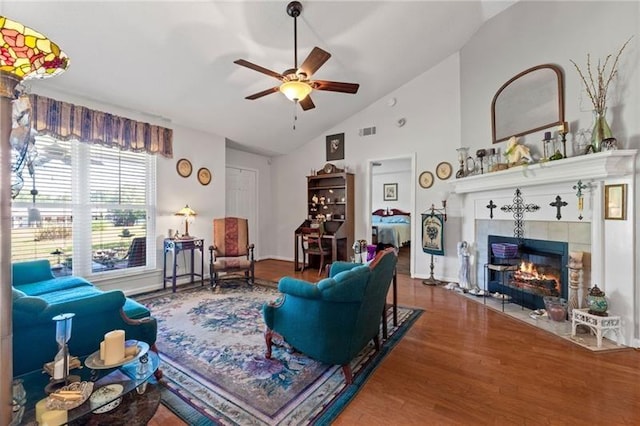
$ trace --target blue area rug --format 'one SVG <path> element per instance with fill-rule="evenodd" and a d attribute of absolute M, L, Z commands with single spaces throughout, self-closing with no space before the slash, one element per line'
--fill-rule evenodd
<path fill-rule="evenodd" d="M 423 311 L 398 307 L 398 327 L 394 327 L 389 309 L 388 322 L 389 338 L 384 341 L 380 351 L 376 352 L 371 342 L 351 363 L 354 374 L 354 384 L 347 386 L 340 367 L 320 363 L 280 345 L 274 347 L 272 360 L 265 359 L 264 324 L 260 310 L 264 303 L 275 299 L 279 294 L 273 285 L 257 285 L 250 287 L 241 281 L 227 281 L 213 292 L 207 287 L 154 296 L 138 297 L 139 301 L 147 306 L 158 320 L 158 345 L 164 377 L 161 382 L 164 386 L 162 402 L 187 423 L 193 425 L 208 425 L 215 423 L 230 425 L 247 425 L 326 424 L 336 418 L 379 364 L 406 332 Z"/>

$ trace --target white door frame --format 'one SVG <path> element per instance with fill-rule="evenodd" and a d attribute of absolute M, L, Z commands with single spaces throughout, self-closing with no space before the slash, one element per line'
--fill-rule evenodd
<path fill-rule="evenodd" d="M 417 156 L 415 152 L 412 153 L 390 157 L 371 159 L 367 160 L 367 172 L 366 201 L 366 228 L 369 236 L 372 235 L 372 221 L 371 217 L 372 207 L 372 199 L 373 187 L 372 183 L 373 167 L 373 163 L 376 162 L 403 159 L 409 159 L 411 164 L 411 170 L 410 175 L 411 179 L 410 186 L 410 206 L 412 206 L 411 212 L 412 239 L 410 247 L 410 277 L 415 278 L 415 267 L 414 262 L 415 256 L 416 242 L 421 241 L 416 237 L 418 228 L 420 230 L 420 220 L 417 220 L 416 211 L 416 160 Z"/>

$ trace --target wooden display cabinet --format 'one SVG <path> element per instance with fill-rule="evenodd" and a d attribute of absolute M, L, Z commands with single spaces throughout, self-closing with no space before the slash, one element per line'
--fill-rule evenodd
<path fill-rule="evenodd" d="M 353 253 L 352 247 L 354 242 L 354 174 L 338 169 L 331 164 L 327 164 L 315 175 L 307 176 L 307 219 L 295 230 L 295 269 L 299 270 L 300 234 L 300 228 L 310 226 L 320 218 L 324 217 L 325 238 L 332 239 L 332 262 L 338 260 L 348 261 Z"/>

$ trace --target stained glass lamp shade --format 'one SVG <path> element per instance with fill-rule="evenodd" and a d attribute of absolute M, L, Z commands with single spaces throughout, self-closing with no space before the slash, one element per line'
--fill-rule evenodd
<path fill-rule="evenodd" d="M 44 78 L 52 77 L 65 71 L 69 65 L 69 59 L 59 46 L 40 33 L 0 15 L 0 71 L 14 75 L 19 79 Z"/>

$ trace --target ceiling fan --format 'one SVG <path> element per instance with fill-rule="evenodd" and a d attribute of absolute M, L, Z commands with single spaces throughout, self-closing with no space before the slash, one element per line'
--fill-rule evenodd
<path fill-rule="evenodd" d="M 355 94 L 359 88 L 359 84 L 321 80 L 311 80 L 312 76 L 332 55 L 316 46 L 298 69 L 297 62 L 297 17 L 301 15 L 302 5 L 297 1 L 291 1 L 287 7 L 287 14 L 294 18 L 294 67 L 286 70 L 281 74 L 242 59 L 234 61 L 234 63 L 276 78 L 283 83 L 279 85 L 246 97 L 245 99 L 254 100 L 273 93 L 280 91 L 289 99 L 300 104 L 304 111 L 316 108 L 309 94 L 314 90 L 328 91 Z"/>

